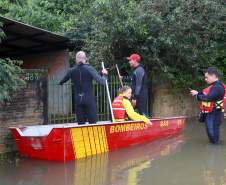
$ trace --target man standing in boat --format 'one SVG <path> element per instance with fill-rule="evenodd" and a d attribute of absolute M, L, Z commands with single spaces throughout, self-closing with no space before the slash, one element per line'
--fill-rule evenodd
<path fill-rule="evenodd" d="M 60 86 L 61 85 L 71 79 L 73 86 L 75 101 L 75 111 L 77 118 L 78 124 L 83 124 L 87 121 L 92 124 L 96 123 L 97 121 L 97 114 L 95 98 L 93 92 L 93 85 L 92 81 L 94 80 L 103 85 L 105 85 L 105 80 L 108 78 L 106 77 L 108 73 L 106 69 L 103 69 L 102 72 L 103 76 L 100 76 L 96 70 L 90 65 L 86 63 L 87 57 L 86 59 L 86 55 L 84 51 L 79 51 L 76 55 L 76 66 L 70 69 L 64 77 L 60 82 Z"/>
<path fill-rule="evenodd" d="M 224 105 L 225 101 L 224 98 L 226 98 L 226 87 L 223 83 L 219 81 L 219 74 L 218 70 L 214 67 L 210 67 L 206 70 L 205 75 L 205 81 L 210 86 L 206 88 L 201 92 L 199 92 L 195 90 L 190 90 L 190 93 L 194 96 L 196 96 L 197 100 L 201 102 L 200 105 L 201 117 L 199 118 L 203 118 L 199 121 L 205 122 L 208 137 L 209 137 L 210 142 L 214 144 L 218 144 L 219 142 L 219 134 L 220 126 L 223 120 Z"/>
<path fill-rule="evenodd" d="M 140 55 L 136 54 L 133 54 L 129 57 L 127 57 L 129 63 L 131 68 L 133 68 L 132 81 L 132 86 L 131 84 L 132 90 L 132 102 L 133 106 L 137 108 L 137 109 L 140 114 L 148 116 L 149 115 L 148 110 L 148 79 L 145 71 L 143 67 L 140 65 L 141 59 Z"/>

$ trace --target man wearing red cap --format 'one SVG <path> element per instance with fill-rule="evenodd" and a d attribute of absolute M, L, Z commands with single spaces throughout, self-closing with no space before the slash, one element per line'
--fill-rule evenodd
<path fill-rule="evenodd" d="M 133 92 L 132 101 L 133 105 L 137 108 L 139 113 L 145 115 L 149 115 L 148 112 L 148 81 L 147 76 L 143 67 L 140 65 L 141 59 L 140 55 L 136 54 L 133 54 L 129 57 L 127 57 L 129 63 L 131 68 L 133 68 L 132 81 L 132 94 Z"/>

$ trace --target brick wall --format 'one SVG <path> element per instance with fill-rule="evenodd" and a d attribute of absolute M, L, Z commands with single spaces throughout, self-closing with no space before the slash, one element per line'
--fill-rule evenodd
<path fill-rule="evenodd" d="M 14 143 L 11 138 L 11 135 L 9 131 L 9 126 L 28 125 L 33 125 L 42 124 L 46 121 L 47 117 L 46 118 L 47 111 L 46 113 L 47 107 L 46 90 L 46 78 L 41 78 L 38 80 L 27 81 L 27 84 L 23 87 L 22 87 L 16 92 L 12 94 L 10 101 L 0 104 L 0 153 L 11 151 L 14 147 Z"/>

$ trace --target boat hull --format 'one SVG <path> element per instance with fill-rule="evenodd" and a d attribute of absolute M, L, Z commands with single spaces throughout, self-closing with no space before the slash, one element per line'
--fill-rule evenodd
<path fill-rule="evenodd" d="M 147 125 L 145 123 L 137 121 L 133 121 L 114 123 L 107 122 L 102 124 L 84 125 L 81 126 L 76 124 L 66 124 L 42 126 L 16 127 L 12 127 L 10 128 L 20 154 L 23 156 L 33 158 L 46 160 L 63 161 L 68 161 L 87 157 L 119 149 L 152 141 L 161 138 L 178 134 L 184 129 L 185 117 L 172 117 L 174 118 L 152 119 L 153 126 Z"/>

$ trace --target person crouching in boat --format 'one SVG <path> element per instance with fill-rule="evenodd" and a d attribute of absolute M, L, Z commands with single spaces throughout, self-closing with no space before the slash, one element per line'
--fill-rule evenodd
<path fill-rule="evenodd" d="M 142 121 L 148 124 L 152 125 L 151 121 L 145 116 L 143 115 L 141 115 L 136 112 L 135 111 L 130 101 L 130 99 L 132 95 L 132 91 L 131 87 L 127 86 L 123 86 L 119 91 L 119 95 L 115 98 L 112 104 L 113 113 L 114 115 L 115 121 L 120 122 L 124 121 L 128 118 L 135 121 Z"/>

